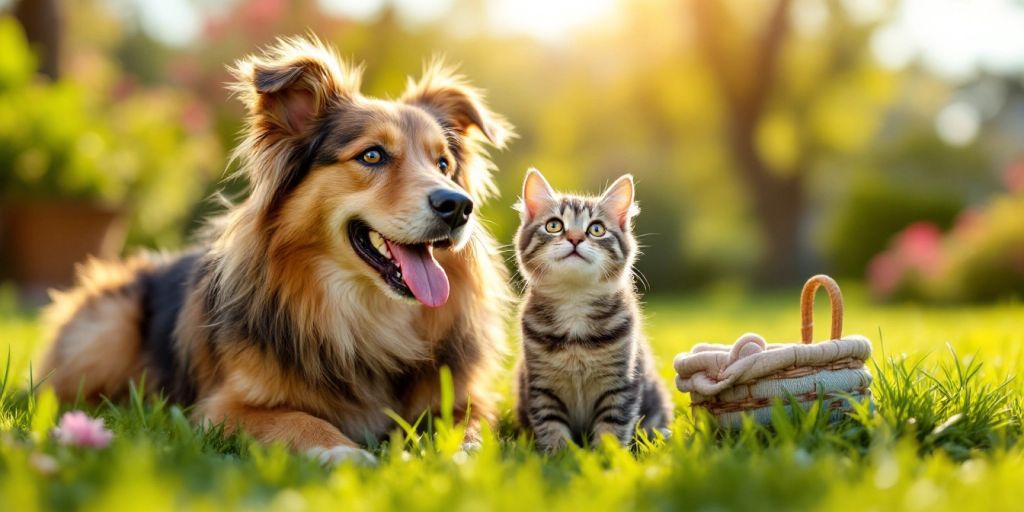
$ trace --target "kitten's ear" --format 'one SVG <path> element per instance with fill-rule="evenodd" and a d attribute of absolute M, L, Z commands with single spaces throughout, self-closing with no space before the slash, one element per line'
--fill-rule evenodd
<path fill-rule="evenodd" d="M 634 181 L 632 175 L 626 174 L 617 179 L 602 195 L 600 202 L 601 207 L 603 208 L 617 219 L 620 228 L 625 229 L 629 220 L 639 212 L 639 208 L 634 204 Z"/>
<path fill-rule="evenodd" d="M 524 220 L 528 221 L 532 220 L 543 207 L 555 201 L 556 195 L 554 191 L 540 172 L 534 168 L 529 168 L 523 185 L 522 200 L 519 208 Z"/>

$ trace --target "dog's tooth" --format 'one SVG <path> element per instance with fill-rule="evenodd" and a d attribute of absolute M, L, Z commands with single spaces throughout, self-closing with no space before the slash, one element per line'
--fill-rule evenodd
<path fill-rule="evenodd" d="M 374 231 L 369 231 L 369 239 L 371 243 L 379 253 L 385 256 L 388 256 L 386 243 L 383 238 L 380 234 Z"/>

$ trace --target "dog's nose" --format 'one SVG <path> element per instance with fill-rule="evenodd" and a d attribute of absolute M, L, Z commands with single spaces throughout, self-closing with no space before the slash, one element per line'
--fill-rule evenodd
<path fill-rule="evenodd" d="M 448 189 L 438 189 L 430 193 L 428 197 L 430 205 L 436 215 L 444 221 L 453 230 L 467 223 L 470 215 L 473 209 L 473 202 L 469 197 L 459 192 Z"/>

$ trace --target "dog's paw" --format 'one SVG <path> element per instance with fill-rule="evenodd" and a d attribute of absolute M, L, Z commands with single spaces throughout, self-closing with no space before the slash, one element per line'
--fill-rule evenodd
<path fill-rule="evenodd" d="M 460 452 L 461 451 L 468 454 L 472 454 L 477 452 L 481 449 L 482 445 L 481 441 L 475 440 L 469 440 L 462 443 Z"/>
<path fill-rule="evenodd" d="M 351 463 L 355 465 L 364 467 L 375 466 L 378 462 L 376 457 L 366 450 L 354 447 L 342 445 L 338 445 L 330 448 L 314 448 L 306 452 L 309 456 L 316 459 L 322 466 L 330 468 L 346 463 Z"/>

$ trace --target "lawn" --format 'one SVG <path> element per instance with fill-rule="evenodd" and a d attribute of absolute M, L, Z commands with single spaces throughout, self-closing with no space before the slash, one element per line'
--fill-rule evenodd
<path fill-rule="evenodd" d="M 9 351 L 10 368 L 0 404 L 0 510 L 27 511 L 36 509 L 151 510 L 169 509 L 388 510 L 574 509 L 831 510 L 1018 510 L 1024 495 L 1024 443 L 1021 439 L 1023 383 L 1012 378 L 1024 365 L 1024 304 L 1010 303 L 991 306 L 946 308 L 872 305 L 854 292 L 847 299 L 846 333 L 866 334 L 874 343 L 875 414 L 864 408 L 842 423 L 828 427 L 817 415 L 777 416 L 771 430 L 750 426 L 733 433 L 718 431 L 707 419 L 691 415 L 685 396 L 675 392 L 679 414 L 670 440 L 643 443 L 634 454 L 614 446 L 570 450 L 553 458 L 535 454 L 512 430 L 505 402 L 506 419 L 486 436 L 480 452 L 469 455 L 458 451 L 458 428 L 440 418 L 432 422 L 432 435 L 396 432 L 390 441 L 376 448 L 383 462 L 376 468 L 341 467 L 328 471 L 279 447 L 261 447 L 241 438 L 224 439 L 215 431 L 200 431 L 189 425 L 183 410 L 153 397 L 134 397 L 130 403 L 87 408 L 104 418 L 116 435 L 111 446 L 102 450 L 62 447 L 50 438 L 58 407 L 47 394 L 26 397 L 30 359 L 42 335 L 33 313 L 17 310 L 10 299 L 0 301 L 0 350 Z M 749 297 L 723 292 L 696 298 L 651 300 L 647 307 L 649 332 L 665 379 L 671 379 L 671 356 L 700 341 L 730 342 L 746 331 L 757 331 L 771 341 L 794 340 L 799 333 L 796 293 Z M 818 325 L 827 325 L 822 299 Z"/>

